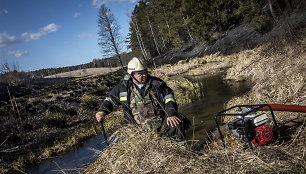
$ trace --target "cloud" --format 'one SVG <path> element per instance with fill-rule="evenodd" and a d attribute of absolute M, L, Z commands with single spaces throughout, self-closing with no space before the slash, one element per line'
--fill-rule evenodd
<path fill-rule="evenodd" d="M 18 37 L 8 35 L 5 31 L 4 33 L 0 33 L 0 47 L 8 46 L 11 45 L 16 44 L 21 42 L 22 41 L 17 38 Z"/>
<path fill-rule="evenodd" d="M 138 0 L 117 0 L 117 1 L 121 2 L 128 1 L 131 3 L 134 3 Z M 115 1 L 116 1 L 116 0 L 115 0 Z"/>
<path fill-rule="evenodd" d="M 80 39 L 83 39 L 92 38 L 93 35 L 91 34 L 84 33 L 82 34 L 78 34 L 78 36 L 76 36 Z"/>
<path fill-rule="evenodd" d="M 18 58 L 21 57 L 23 57 L 29 55 L 28 51 L 14 50 L 16 51 L 12 51 L 8 52 L 8 55 L 12 55 Z"/>
<path fill-rule="evenodd" d="M 80 13 L 76 12 L 75 14 L 74 12 L 74 17 L 76 17 L 80 16 Z"/>
<path fill-rule="evenodd" d="M 104 0 L 93 0 L 92 5 L 96 7 L 96 8 L 100 8 L 101 5 L 106 3 L 106 1 Z"/>
<path fill-rule="evenodd" d="M 27 41 L 34 40 L 39 40 L 41 39 L 48 34 L 54 32 L 58 31 L 60 28 L 60 26 L 56 24 L 52 23 L 38 30 L 40 31 L 36 33 L 33 33 L 25 32 L 21 34 L 21 38 L 17 38 L 16 36 L 11 36 L 6 33 L 7 32 L 0 33 L 0 47 L 3 47 L 16 44 L 21 42 L 24 41 L 29 42 Z"/>
<path fill-rule="evenodd" d="M 21 34 L 21 38 L 28 42 L 28 41 L 33 40 L 39 40 L 41 39 L 48 34 L 54 32 L 58 31 L 60 28 L 60 26 L 56 24 L 52 23 L 53 24 L 50 24 L 38 30 L 40 31 L 36 33 L 30 33 L 26 32 Z"/>
<path fill-rule="evenodd" d="M 0 14 L 8 14 L 8 10 L 7 9 L 3 9 L 1 10 L 0 8 Z"/>
<path fill-rule="evenodd" d="M 50 32 L 55 32 L 61 27 L 58 25 L 53 23 L 51 24 L 50 24 L 46 26 L 42 29 L 43 32 L 52 33 Z"/>
<path fill-rule="evenodd" d="M 101 8 L 99 7 L 103 4 L 105 4 L 109 2 L 122 2 L 129 1 L 130 3 L 134 3 L 138 1 L 136 0 L 93 0 L 92 3 L 92 5 L 96 7 L 97 8 Z"/>

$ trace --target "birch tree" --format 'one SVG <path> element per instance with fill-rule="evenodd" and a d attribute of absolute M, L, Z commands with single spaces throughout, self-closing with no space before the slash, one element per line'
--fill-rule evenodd
<path fill-rule="evenodd" d="M 131 16 L 131 21 L 133 25 L 134 30 L 135 30 L 138 42 L 144 58 L 147 60 L 148 58 L 148 56 L 144 45 L 142 39 L 141 33 L 138 26 L 136 18 L 133 16 Z"/>
<path fill-rule="evenodd" d="M 98 33 L 99 37 L 99 44 L 101 48 L 104 55 L 107 56 L 111 56 L 116 55 L 122 67 L 124 69 L 123 65 L 120 54 L 121 54 L 121 49 L 123 42 L 121 39 L 119 32 L 120 27 L 119 26 L 116 21 L 113 14 L 108 7 L 104 4 L 102 4 L 99 11 L 98 21 L 99 31 Z"/>
<path fill-rule="evenodd" d="M 148 15 L 147 14 L 147 18 L 150 29 L 154 42 L 156 48 L 156 52 L 157 51 L 159 55 L 161 55 L 159 49 L 156 39 L 152 26 L 151 22 Z"/>

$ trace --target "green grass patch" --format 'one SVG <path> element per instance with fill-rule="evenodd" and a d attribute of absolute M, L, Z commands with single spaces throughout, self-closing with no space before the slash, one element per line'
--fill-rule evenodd
<path fill-rule="evenodd" d="M 46 126 L 50 127 L 63 128 L 67 126 L 67 115 L 62 113 L 54 113 L 56 114 L 51 114 L 46 117 L 43 121 Z"/>
<path fill-rule="evenodd" d="M 84 95 L 81 99 L 81 105 L 83 109 L 88 110 L 92 110 L 97 108 L 99 104 L 99 100 L 97 96 L 91 95 Z"/>

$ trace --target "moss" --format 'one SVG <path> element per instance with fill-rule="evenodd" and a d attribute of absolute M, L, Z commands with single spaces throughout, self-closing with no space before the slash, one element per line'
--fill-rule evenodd
<path fill-rule="evenodd" d="M 64 97 L 64 101 L 66 101 L 72 103 L 80 103 L 81 102 L 79 98 L 74 97 L 73 98 L 74 94 L 69 94 L 71 95 L 73 95 L 65 98 Z"/>

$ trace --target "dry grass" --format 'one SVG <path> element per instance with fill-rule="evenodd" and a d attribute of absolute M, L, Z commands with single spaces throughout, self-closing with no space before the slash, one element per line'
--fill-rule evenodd
<path fill-rule="evenodd" d="M 152 70 L 151 73 L 153 75 L 164 79 L 168 79 L 166 78 L 169 77 L 181 74 L 187 72 L 192 69 L 194 69 L 206 63 L 204 59 L 196 58 L 197 59 L 193 59 L 188 62 L 187 62 L 184 60 L 182 60 L 173 65 L 171 64 L 167 64 L 160 67 Z"/>
<path fill-rule="evenodd" d="M 112 67 L 114 68 L 106 67 L 107 68 L 101 67 L 103 68 L 93 68 L 83 69 L 71 71 L 61 73 L 48 76 L 44 77 L 47 78 L 56 78 L 73 77 L 77 78 L 81 77 L 93 75 L 99 75 L 104 74 L 115 71 L 121 68 L 119 67 Z"/>
<path fill-rule="evenodd" d="M 295 151 L 289 148 L 302 143 L 301 139 L 297 139 L 288 145 L 273 145 L 269 147 L 263 147 L 254 151 L 237 151 L 229 149 L 225 149 L 216 142 L 210 145 L 208 149 L 203 155 L 199 155 L 187 150 L 188 148 L 181 146 L 177 143 L 160 137 L 152 132 L 146 131 L 133 127 L 125 127 L 118 130 L 115 134 L 120 141 L 104 151 L 99 159 L 84 172 L 89 174 L 106 173 L 166 173 L 301 173 L 305 172 L 305 159 L 304 154 L 306 148 Z"/>
<path fill-rule="evenodd" d="M 231 106 L 235 104 L 245 104 L 264 103 L 271 104 L 275 103 L 280 104 L 289 104 L 306 105 L 306 92 L 305 88 L 306 82 L 306 39 L 297 41 L 297 43 L 288 45 L 286 42 L 282 42 L 277 45 L 266 45 L 256 49 L 254 51 L 250 56 L 250 60 L 245 59 L 240 60 L 241 64 L 236 64 L 227 71 L 226 79 L 237 80 L 250 79 L 254 85 L 250 93 L 244 96 L 235 98 L 228 102 L 226 106 Z M 278 115 L 278 119 L 285 121 L 289 115 L 294 116 L 297 114 L 286 114 L 282 113 Z M 274 47 L 281 48 L 279 51 Z"/>

